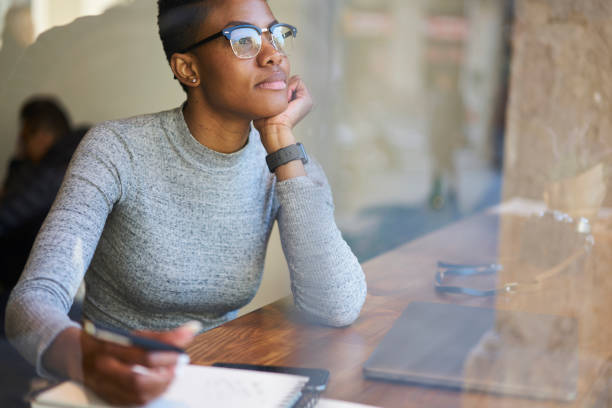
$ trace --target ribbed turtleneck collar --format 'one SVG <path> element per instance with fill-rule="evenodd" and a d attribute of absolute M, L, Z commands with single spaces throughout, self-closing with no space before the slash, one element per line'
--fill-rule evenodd
<path fill-rule="evenodd" d="M 238 164 L 251 148 L 253 144 L 251 141 L 253 130 L 252 126 L 247 142 L 244 147 L 237 151 L 229 154 L 217 152 L 203 145 L 195 139 L 191 133 L 185 120 L 182 106 L 168 112 L 168 114 L 165 118 L 167 122 L 165 126 L 172 143 L 185 154 L 204 166 L 210 168 L 227 168 L 232 167 Z"/>

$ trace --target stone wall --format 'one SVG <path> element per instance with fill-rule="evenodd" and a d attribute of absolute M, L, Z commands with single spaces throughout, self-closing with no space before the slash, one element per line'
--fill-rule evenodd
<path fill-rule="evenodd" d="M 511 337 L 520 339 L 524 348 L 546 344 L 539 354 L 549 358 L 545 361 L 533 361 L 533 370 L 526 374 L 521 364 L 509 364 L 500 370 L 506 378 L 531 375 L 538 379 L 548 378 L 552 388 L 566 392 L 575 398 L 575 406 L 601 407 L 610 405 L 612 398 L 609 387 L 612 373 L 608 347 L 612 329 L 608 323 L 612 302 L 612 280 L 609 272 L 611 267 L 612 221 L 608 211 L 596 212 L 603 207 L 611 207 L 612 201 L 609 185 L 612 149 L 612 4 L 609 0 L 517 0 L 513 39 L 513 52 L 505 152 L 504 199 L 519 196 L 545 201 L 548 207 L 568 213 L 575 219 L 553 217 L 550 213 L 543 216 L 507 213 L 501 216 L 498 255 L 505 268 L 499 274 L 500 283 L 518 282 L 514 293 L 498 296 L 496 307 L 572 318 L 573 324 L 560 322 L 529 343 L 532 330 L 517 321 L 497 321 L 498 338 L 505 340 L 504 333 L 512 333 Z M 575 218 L 579 215 L 591 220 L 590 235 Z M 558 372 L 564 372 L 563 378 L 572 382 L 552 381 Z M 513 406 L 533 406 L 530 402 Z"/>
<path fill-rule="evenodd" d="M 513 51 L 505 158 L 505 178 L 504 195 L 506 199 L 517 195 L 541 200 L 554 183 L 574 177 L 597 165 L 603 164 L 588 176 L 588 187 L 576 192 L 561 189 L 568 196 L 574 196 L 574 206 L 594 205 L 599 198 L 605 195 L 603 189 L 607 183 L 612 145 L 612 4 L 609 0 L 518 0 L 516 4 L 516 17 L 513 36 Z M 610 205 L 612 194 L 608 194 L 605 204 Z"/>

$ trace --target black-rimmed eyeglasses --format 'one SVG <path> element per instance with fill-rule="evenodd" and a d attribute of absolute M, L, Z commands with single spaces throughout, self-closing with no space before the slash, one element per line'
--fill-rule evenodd
<path fill-rule="evenodd" d="M 265 28 L 261 28 L 254 25 L 247 24 L 234 26 L 224 29 L 220 32 L 203 39 L 180 51 L 180 53 L 185 53 L 208 42 L 220 37 L 226 37 L 230 42 L 233 51 L 236 56 L 243 59 L 253 58 L 258 55 L 262 47 L 262 34 L 267 31 L 270 35 L 270 40 L 274 48 L 283 55 L 287 55 L 293 46 L 293 41 L 297 34 L 297 28 L 291 25 L 282 23 L 277 23 Z"/>

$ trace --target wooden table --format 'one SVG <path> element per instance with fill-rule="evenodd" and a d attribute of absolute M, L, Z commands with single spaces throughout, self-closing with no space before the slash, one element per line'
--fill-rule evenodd
<path fill-rule="evenodd" d="M 208 365 L 218 361 L 328 368 L 331 374 L 325 397 L 345 400 L 386 407 L 457 407 L 461 406 L 500 407 L 533 406 L 535 401 L 476 393 L 366 380 L 362 374 L 362 366 L 394 322 L 410 302 L 417 301 L 449 302 L 473 306 L 500 307 L 500 299 L 437 295 L 433 286 L 437 260 L 469 263 L 495 261 L 500 250 L 500 242 L 506 239 L 502 233 L 504 220 L 497 215 L 483 214 L 464 220 L 400 247 L 362 265 L 368 282 L 368 296 L 359 319 L 349 327 L 339 329 L 317 326 L 306 321 L 295 311 L 290 298 L 283 299 L 198 336 L 188 351 L 194 363 Z M 584 390 L 575 404 L 557 404 L 550 402 L 539 402 L 536 406 L 581 406 L 588 394 Z M 602 347 L 610 352 L 612 345 L 608 344 Z"/>

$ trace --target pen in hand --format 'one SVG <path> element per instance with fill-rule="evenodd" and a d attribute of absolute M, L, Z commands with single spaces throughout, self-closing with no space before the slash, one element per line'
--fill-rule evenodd
<path fill-rule="evenodd" d="M 99 324 L 95 324 L 87 319 L 83 319 L 83 328 L 88 334 L 97 339 L 128 347 L 132 346 L 141 348 L 148 351 L 165 351 L 176 352 L 182 354 L 186 354 L 184 349 L 152 339 L 135 335 L 127 331 L 121 329 L 104 326 Z"/>
<path fill-rule="evenodd" d="M 178 362 L 178 367 L 189 364 L 189 358 L 184 349 L 153 339 L 136 335 L 125 330 L 106 326 L 84 319 L 83 322 L 83 330 L 88 334 L 96 339 L 127 347 L 136 347 L 153 352 L 175 352 L 180 354 Z M 134 372 L 145 375 L 150 374 L 150 372 L 145 366 L 135 365 L 131 368 Z M 201 325 L 198 326 L 201 330 Z"/>

